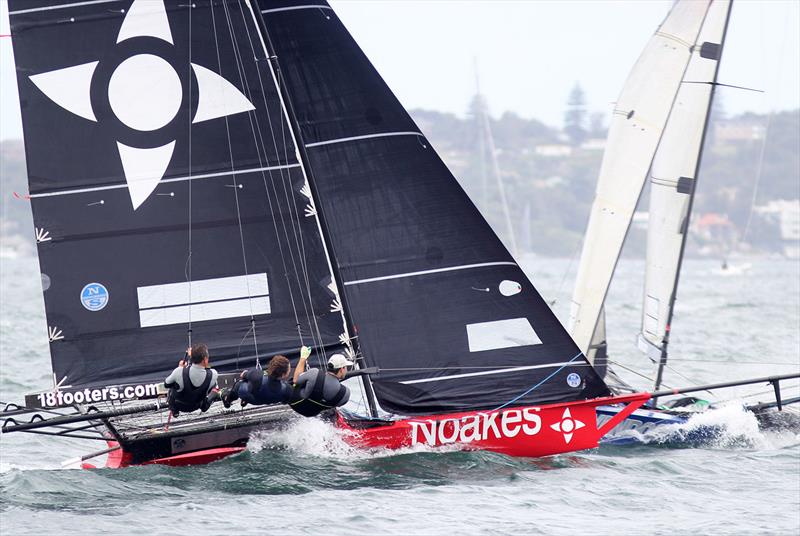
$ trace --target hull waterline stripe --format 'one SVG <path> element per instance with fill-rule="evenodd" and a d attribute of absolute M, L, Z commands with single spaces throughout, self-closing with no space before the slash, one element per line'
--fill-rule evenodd
<path fill-rule="evenodd" d="M 517 266 L 517 262 L 503 261 L 501 262 L 495 262 L 474 264 L 457 266 L 413 272 L 391 275 L 344 282 L 344 286 L 348 286 L 372 282 L 425 275 L 429 274 L 468 269 L 492 266 Z"/>
<path fill-rule="evenodd" d="M 332 10 L 331 6 L 319 5 L 302 5 L 300 6 L 296 6 L 280 8 L 269 9 L 265 10 L 261 10 L 262 15 L 263 14 L 273 13 L 277 12 L 290 11 L 304 9 L 323 9 Z"/>
<path fill-rule="evenodd" d="M 314 147 L 359 140 L 397 136 L 412 136 L 425 137 L 421 132 L 390 132 L 388 133 L 382 133 L 358 136 L 335 139 L 311 143 L 305 145 L 306 148 L 310 148 Z"/>
<path fill-rule="evenodd" d="M 273 166 L 212 173 L 180 177 L 160 180 L 158 184 L 195 180 L 214 178 L 240 174 L 244 174 L 292 168 L 299 167 L 299 164 L 286 164 L 288 165 Z M 96 187 L 35 194 L 31 194 L 29 198 L 36 198 L 75 194 L 118 189 L 128 188 L 128 184 L 118 184 L 116 185 L 102 186 Z"/>
<path fill-rule="evenodd" d="M 66 4 L 18 10 L 9 12 L 9 15 L 14 15 L 37 12 L 54 10 L 85 6 L 99 4 L 118 2 L 121 0 L 87 0 L 85 1 Z"/>
<path fill-rule="evenodd" d="M 467 377 L 509 373 L 527 370 L 539 369 L 543 368 L 562 367 L 570 364 L 573 362 L 571 361 L 564 362 L 552 363 L 540 365 L 526 366 L 510 368 L 498 369 L 487 371 L 471 373 L 467 373 L 436 377 L 413 380 L 398 382 L 405 385 L 441 381 Z"/>

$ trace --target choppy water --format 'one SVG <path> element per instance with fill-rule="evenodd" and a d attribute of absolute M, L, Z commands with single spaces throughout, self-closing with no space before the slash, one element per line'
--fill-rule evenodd
<path fill-rule="evenodd" d="M 277 433 L 255 437 L 244 454 L 205 466 L 186 468 L 151 467 L 90 471 L 61 469 L 61 462 L 102 445 L 22 434 L 5 435 L 0 442 L 0 534 L 127 534 L 172 532 L 242 534 L 302 533 L 461 534 L 800 534 L 800 435 L 790 432 L 762 432 L 752 416 L 739 409 L 742 398 L 768 400 L 768 395 L 747 397 L 763 387 L 718 393 L 718 400 L 740 397 L 721 409 L 701 416 L 678 430 L 678 434 L 709 423 L 722 427 L 720 435 L 702 444 L 689 447 L 665 440 L 663 433 L 646 437 L 650 444 L 610 448 L 540 460 L 516 459 L 490 453 L 422 450 L 370 453 L 349 449 L 331 427 L 308 419 Z M 687 261 L 672 336 L 672 366 L 665 383 L 675 386 L 797 371 L 800 366 L 800 264 L 783 260 L 759 260 L 743 275 L 721 276 L 712 261 Z M 22 394 L 50 386 L 45 329 L 36 263 L 33 259 L 2 260 L 0 264 L 0 401 L 21 401 Z M 646 375 L 653 373 L 634 347 L 641 296 L 641 261 L 622 262 L 608 308 L 611 357 Z M 571 290 L 571 277 L 564 278 L 569 261 L 530 259 L 525 264 L 535 283 L 563 319 Z M 645 380 L 625 371 L 622 376 L 642 387 L 650 386 Z"/>

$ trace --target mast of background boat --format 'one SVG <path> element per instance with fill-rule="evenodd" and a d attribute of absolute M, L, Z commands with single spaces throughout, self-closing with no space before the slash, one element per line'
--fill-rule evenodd
<path fill-rule="evenodd" d="M 322 204 L 316 201 L 315 194 L 317 189 L 310 166 L 301 131 L 299 127 L 290 96 L 282 80 L 280 65 L 266 25 L 259 9 L 254 9 L 251 2 L 246 2 L 262 35 L 262 42 L 273 72 L 273 79 L 280 96 L 304 175 L 310 187 L 310 194 L 315 201 L 316 215 L 331 274 L 337 287 L 337 292 L 342 308 L 342 315 L 344 319 L 345 337 L 352 343 L 354 355 L 358 355 L 358 339 L 350 336 L 350 332 L 356 334 L 346 301 L 343 282 L 339 273 L 335 257 L 332 253 L 332 244 L 325 221 Z M 372 417 L 377 417 L 378 413 L 374 393 L 369 376 L 365 374 L 362 379 L 365 390 L 369 412 Z"/>
<path fill-rule="evenodd" d="M 690 45 L 696 42 L 710 3 L 680 1 L 675 3 L 644 49 L 630 73 L 615 106 L 595 196 L 587 228 L 570 313 L 569 330 L 580 349 L 585 352 L 596 342 L 595 337 L 601 311 L 637 204 L 668 117 L 691 57 Z"/>
<path fill-rule="evenodd" d="M 492 171 L 497 184 L 508 234 L 508 238 L 512 255 L 516 258 L 518 257 L 518 252 L 515 235 L 511 220 L 509 208 L 503 183 L 501 179 L 495 146 L 491 129 L 487 103 L 480 91 L 479 82 L 478 69 L 475 61 L 477 102 L 479 109 L 479 120 L 483 129 L 483 133 L 490 156 L 492 167 Z M 484 138 L 481 137 L 482 162 L 483 182 L 484 210 L 488 211 L 488 206 L 486 192 L 486 183 L 483 151 L 487 148 L 484 144 Z"/>
<path fill-rule="evenodd" d="M 702 162 L 703 147 L 705 142 L 710 116 L 710 110 L 713 102 L 725 39 L 727 32 L 733 1 L 731 0 L 728 5 L 719 51 L 719 55 L 711 84 L 710 94 L 702 131 L 694 173 L 695 178 L 693 182 L 686 215 L 674 283 L 668 307 L 668 313 L 666 327 L 662 345 L 661 354 L 653 390 L 658 392 L 663 376 L 663 371 L 667 361 L 667 351 L 674 308 L 686 242 L 686 238 L 696 190 L 696 182 Z M 654 397 L 652 403 L 655 407 L 658 399 Z"/>
<path fill-rule="evenodd" d="M 486 145 L 484 137 L 481 131 L 482 127 L 483 115 L 482 111 L 484 107 L 483 98 L 480 91 L 478 66 L 477 65 L 477 58 L 473 58 L 475 73 L 476 92 L 474 102 L 476 107 L 475 114 L 476 126 L 478 130 L 479 156 L 481 179 L 481 203 L 479 207 L 483 212 L 488 212 L 488 192 L 486 162 Z"/>

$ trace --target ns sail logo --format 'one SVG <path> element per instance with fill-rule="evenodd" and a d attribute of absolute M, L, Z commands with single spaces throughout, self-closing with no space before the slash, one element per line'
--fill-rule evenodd
<path fill-rule="evenodd" d="M 85 309 L 94 312 L 102 310 L 108 304 L 109 298 L 109 293 L 105 286 L 99 283 L 89 283 L 83 287 L 80 296 L 81 303 Z"/>

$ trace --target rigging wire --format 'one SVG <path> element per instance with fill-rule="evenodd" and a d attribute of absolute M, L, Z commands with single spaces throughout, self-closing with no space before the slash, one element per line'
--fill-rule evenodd
<path fill-rule="evenodd" d="M 782 86 L 783 70 L 778 68 L 776 86 L 778 89 L 767 117 L 762 144 L 760 150 L 755 179 L 748 217 L 739 242 L 744 242 L 749 231 L 752 221 L 753 211 L 756 201 L 759 188 L 763 173 L 763 167 L 770 128 L 775 112 L 775 105 L 780 95 L 780 89 Z M 790 19 L 788 16 L 784 21 L 783 42 L 782 40 L 778 65 L 783 65 L 786 51 L 786 37 L 788 33 L 788 26 Z M 763 40 L 763 31 L 761 36 Z M 765 61 L 762 65 L 766 65 Z"/>
<path fill-rule="evenodd" d="M 493 411 L 497 411 L 505 407 L 506 407 L 532 392 L 548 381 L 566 367 L 570 365 L 584 353 L 579 352 L 567 362 L 535 385 L 524 392 L 492 410 Z"/>
<path fill-rule="evenodd" d="M 291 222 L 296 245 L 299 251 L 301 270 L 305 281 L 304 290 L 307 294 L 308 302 L 312 312 L 311 318 L 312 322 L 311 329 L 321 344 L 322 338 L 317 320 L 317 316 L 314 312 L 313 298 L 311 294 L 311 286 L 308 274 L 303 236 L 303 233 L 298 231 L 301 226 L 300 221 L 300 217 L 295 204 L 290 201 L 289 196 L 289 191 L 286 186 L 286 180 L 283 174 L 281 174 L 285 197 L 293 218 Z M 285 130 L 286 126 L 284 121 L 281 121 L 282 136 L 284 143 L 284 152 L 288 162 L 288 144 Z M 273 81 L 280 98 L 280 85 L 283 81 L 279 81 L 271 63 L 268 64 L 272 75 Z M 282 109 L 288 122 L 288 111 L 283 103 L 281 97 Z M 317 356 L 321 366 L 325 366 L 321 356 L 318 352 Z M 301 166 L 305 175 L 306 171 L 301 159 Z M 255 54 L 251 39 L 250 41 L 251 48 Z M 343 316 L 343 323 L 346 331 L 346 323 Z M 310 191 L 310 185 L 306 179 L 306 183 Z M 313 207 L 313 197 L 310 200 Z M 260 73 L 259 71 L 259 80 L 261 83 Z M 332 274 L 331 273 L 332 280 L 335 281 Z M 263 91 L 261 95 L 266 95 Z M 300 285 L 302 289 L 304 285 Z"/>
<path fill-rule="evenodd" d="M 316 222 L 325 252 L 331 279 L 332 288 L 337 299 L 336 305 L 341 315 L 343 333 L 341 338 L 342 342 L 351 352 L 355 361 L 363 363 L 363 357 L 357 345 L 356 336 L 349 333 L 348 321 L 344 309 L 344 300 L 343 289 L 338 289 L 332 263 L 335 258 L 333 243 L 326 244 L 319 212 L 315 204 L 313 194 L 311 190 L 311 182 L 306 168 L 300 155 L 300 148 L 297 144 L 297 139 L 290 127 L 291 136 L 304 177 L 310 205 L 315 212 Z M 284 143 L 284 152 L 288 152 L 286 129 L 287 124 L 290 120 L 289 113 L 281 93 L 282 86 L 288 93 L 281 71 L 276 73 L 270 60 L 269 66 L 286 120 L 281 122 L 281 132 Z M 302 232 L 299 236 L 300 259 L 310 304 L 313 312 L 313 304 L 306 260 L 305 246 Z M 370 381 L 366 376 L 359 384 L 364 399 L 366 399 L 366 384 Z M 313 313 L 314 324 L 318 338 L 322 339 L 317 321 L 317 315 Z M 321 368 L 325 368 L 324 355 L 318 353 L 317 358 Z M 300 216 L 296 213 L 295 218 L 300 226 Z M 267 53 L 265 42 L 262 37 L 262 45 Z M 290 204 L 290 207 L 296 210 L 296 205 Z M 255 14 L 251 7 L 251 13 L 255 19 Z M 325 15 L 326 19 L 330 19 L 329 15 Z"/>
<path fill-rule="evenodd" d="M 242 18 L 250 47 L 256 66 L 256 71 L 258 78 L 265 110 L 275 153 L 279 158 L 280 152 L 275 135 L 275 131 L 269 110 L 269 104 L 266 98 L 266 94 L 258 65 L 258 58 L 244 13 L 244 9 L 241 9 Z M 279 246 L 281 252 L 285 275 L 290 292 L 290 296 L 298 330 L 298 335 L 302 344 L 304 344 L 303 337 L 291 286 L 288 275 L 289 270 L 286 264 L 283 248 L 280 238 L 277 234 L 277 224 L 265 176 L 262 171 L 262 176 L 269 205 L 272 211 L 273 222 L 276 232 L 276 236 Z M 305 314 L 311 330 L 311 335 L 314 342 L 314 346 L 322 347 L 324 343 L 318 329 L 315 334 L 312 325 L 312 319 L 316 316 L 313 310 L 313 303 L 310 298 L 310 287 L 309 289 L 309 303 L 306 305 L 305 298 L 301 292 L 301 296 Z M 295 277 L 297 281 L 298 288 L 302 289 L 303 285 L 298 274 L 297 265 L 286 225 L 285 219 L 281 218 L 286 243 L 294 270 Z M 253 119 L 251 116 L 251 127 L 254 133 L 254 142 L 259 146 L 267 159 L 267 151 L 260 125 L 256 114 L 255 119 L 255 128 L 252 124 Z M 285 198 L 291 214 L 293 205 L 286 191 L 286 184 L 287 176 L 291 182 L 291 173 L 287 170 L 285 175 L 282 168 L 279 173 L 285 194 Z M 243 63 L 241 59 L 242 55 L 237 46 L 237 67 L 241 61 L 240 72 L 240 78 L 244 87 L 248 95 L 252 100 L 252 93 L 247 79 L 241 76 L 241 70 L 243 67 Z M 275 180 L 271 170 L 269 174 L 276 202 L 279 196 L 275 184 Z M 289 163 L 288 150 L 286 141 L 284 136 L 284 151 L 285 161 Z M 298 232 L 294 226 L 294 221 L 292 221 L 292 233 L 295 237 L 296 242 Z M 284 121 L 280 120 L 282 129 Z M 256 131 L 258 134 L 258 140 L 255 136 Z M 312 310 L 309 315 L 309 308 Z M 302 238 L 302 231 L 300 235 Z"/>
<path fill-rule="evenodd" d="M 250 319 L 253 332 L 253 337 L 256 361 L 256 366 L 260 368 L 260 364 L 256 331 L 255 328 L 255 321 L 252 306 L 252 299 L 247 262 L 238 192 L 238 185 L 233 153 L 229 121 L 228 116 L 225 116 L 226 134 L 228 148 L 230 157 L 233 185 L 234 196 L 242 255 L 243 265 L 245 273 L 245 279 L 248 296 L 248 303 L 250 310 Z M 212 26 L 219 73 L 223 72 L 220 54 L 219 40 L 217 32 L 216 17 L 214 13 L 214 3 L 210 3 L 210 10 L 212 18 Z M 227 3 L 223 2 L 222 6 L 226 14 L 228 8 Z M 232 31 L 229 23 L 229 30 Z M 235 40 L 232 39 L 234 43 L 235 48 Z"/>
<path fill-rule="evenodd" d="M 192 345 L 192 267 L 191 263 L 192 257 L 192 147 L 192 123 L 191 104 L 193 71 L 192 64 L 192 11 L 193 7 L 190 2 L 187 6 L 188 10 L 188 70 L 189 92 L 187 122 L 188 126 L 188 179 L 187 183 L 188 193 L 188 251 L 184 269 L 185 277 L 189 284 L 189 298 L 187 335 L 189 349 Z"/>
<path fill-rule="evenodd" d="M 609 363 L 619 367 L 648 381 L 649 382 L 654 382 L 655 378 L 639 372 L 616 361 L 607 358 L 607 363 Z M 662 381 L 662 385 L 668 389 L 673 388 Z"/>

